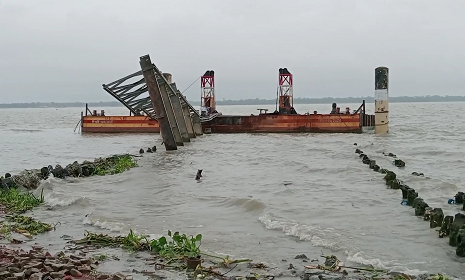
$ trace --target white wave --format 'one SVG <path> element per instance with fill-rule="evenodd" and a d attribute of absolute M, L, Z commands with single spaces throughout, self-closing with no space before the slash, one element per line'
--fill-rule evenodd
<path fill-rule="evenodd" d="M 54 174 L 50 174 L 48 178 L 44 180 L 41 181 L 39 186 L 38 189 L 40 188 L 49 189 L 53 189 L 54 185 L 61 183 L 62 183 L 62 179 L 53 177 L 55 176 L 52 175 Z"/>
<path fill-rule="evenodd" d="M 202 225 L 189 225 L 191 226 L 187 226 L 187 228 L 204 228 L 204 226 Z"/>
<path fill-rule="evenodd" d="M 85 201 L 87 199 L 84 197 L 69 197 L 57 195 L 53 193 L 48 194 L 44 196 L 45 203 L 47 206 L 54 207 L 59 206 L 57 207 L 62 207 L 69 206 L 73 204 Z"/>
<path fill-rule="evenodd" d="M 329 240 L 328 235 L 335 234 L 335 230 L 331 228 L 325 229 L 321 229 L 320 227 L 316 227 L 298 223 L 294 221 L 286 221 L 275 218 L 272 214 L 266 214 L 258 218 L 261 223 L 268 229 L 275 230 L 281 230 L 285 235 L 290 236 L 296 237 L 303 241 L 310 241 L 314 246 L 318 246 L 326 248 L 337 251 L 341 249 L 337 244 L 337 243 Z"/>
<path fill-rule="evenodd" d="M 92 219 L 88 214 L 83 220 L 83 224 L 85 225 L 89 225 L 97 227 L 103 229 L 109 230 L 113 232 L 118 232 L 123 233 L 125 229 L 125 225 L 122 223 L 115 222 L 104 220 L 106 221 L 101 221 L 97 219 Z"/>
<path fill-rule="evenodd" d="M 418 275 L 428 273 L 428 271 L 424 271 L 416 269 L 409 269 L 405 263 L 398 263 L 394 261 L 384 261 L 378 258 L 371 258 L 362 256 L 363 252 L 358 252 L 354 254 L 348 254 L 347 260 L 356 263 L 364 265 L 371 265 L 377 269 L 381 269 L 398 272 L 404 273 L 410 275 Z M 411 264 L 419 264 L 417 262 Z"/>
<path fill-rule="evenodd" d="M 384 261 L 378 258 L 363 257 L 363 252 L 359 252 L 353 253 L 355 248 L 350 248 L 344 247 L 331 240 L 336 240 L 342 235 L 333 228 L 320 229 L 320 227 L 301 224 L 294 221 L 286 221 L 277 217 L 273 216 L 273 214 L 268 213 L 259 217 L 259 221 L 268 229 L 273 230 L 280 230 L 286 235 L 296 237 L 303 241 L 309 241 L 314 246 L 320 247 L 336 251 L 342 251 L 347 257 L 347 261 L 365 265 L 370 265 L 378 269 L 382 269 L 397 272 L 401 272 L 412 275 L 427 273 L 427 271 L 414 270 L 410 269 L 403 263 L 397 263 L 394 261 Z"/>

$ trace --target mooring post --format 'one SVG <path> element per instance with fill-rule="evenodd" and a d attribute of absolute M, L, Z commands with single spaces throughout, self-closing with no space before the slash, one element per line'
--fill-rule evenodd
<path fill-rule="evenodd" d="M 389 132 L 389 120 L 388 116 L 389 112 L 389 103 L 388 99 L 389 95 L 388 93 L 389 83 L 389 72 L 387 67 L 379 67 L 375 69 L 375 134 L 385 134 Z"/>
<path fill-rule="evenodd" d="M 366 115 L 365 108 L 365 100 L 363 100 L 362 107 L 361 117 L 362 127 L 365 126 L 366 126 L 365 115 Z"/>
<path fill-rule="evenodd" d="M 179 129 L 181 137 L 183 142 L 190 142 L 190 137 L 189 137 L 187 128 L 183 113 L 181 101 L 178 95 L 178 91 L 175 83 L 170 83 L 171 89 L 168 86 L 167 89 L 169 92 L 170 99 L 172 103 L 173 108 Z"/>
<path fill-rule="evenodd" d="M 81 113 L 81 118 L 80 123 L 81 133 L 82 131 L 82 130 L 84 126 L 83 122 L 84 120 L 84 116 L 82 110 Z"/>
<path fill-rule="evenodd" d="M 152 104 L 155 111 L 160 128 L 160 130 L 166 150 L 177 150 L 176 142 L 172 131 L 171 126 L 167 117 L 166 109 L 162 98 L 161 93 L 156 77 L 154 69 L 149 54 L 144 56 L 140 57 L 140 64 L 144 77 L 149 93 Z"/>

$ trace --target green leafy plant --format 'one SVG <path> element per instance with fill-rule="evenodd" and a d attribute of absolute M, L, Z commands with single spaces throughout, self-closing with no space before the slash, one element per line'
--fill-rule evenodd
<path fill-rule="evenodd" d="M 247 259 L 235 260 L 231 259 L 227 256 L 223 258 L 218 256 L 210 255 L 200 250 L 202 239 L 202 234 L 197 234 L 196 236 L 183 234 L 175 232 L 168 231 L 167 236 L 162 236 L 157 239 L 148 240 L 146 236 L 135 234 L 131 229 L 130 232 L 127 236 L 116 236 L 114 237 L 103 234 L 92 233 L 87 231 L 84 238 L 75 242 L 78 244 L 84 244 L 97 246 L 116 247 L 120 247 L 134 251 L 140 251 L 145 250 L 150 251 L 159 255 L 168 261 L 163 265 L 168 267 L 171 262 L 179 260 L 183 260 L 191 258 L 197 258 L 203 255 L 215 258 L 221 260 L 221 265 L 227 267 L 232 264 L 250 262 L 253 260 Z M 177 266 L 171 266 L 178 268 Z"/>
<path fill-rule="evenodd" d="M 27 232 L 33 235 L 50 231 L 53 229 L 52 225 L 45 223 L 36 220 L 31 217 L 24 216 L 18 215 L 14 215 L 16 216 L 9 216 L 7 217 L 7 221 L 14 223 L 12 227 L 14 231 L 22 233 Z"/>
<path fill-rule="evenodd" d="M 0 233 L 5 237 L 11 241 L 13 241 L 11 238 L 11 233 L 14 232 L 19 233 L 31 239 L 33 235 L 50 231 L 54 228 L 52 225 L 38 221 L 30 217 L 18 215 L 13 216 L 7 216 L 6 220 L 0 223 Z"/>
<path fill-rule="evenodd" d="M 40 197 L 37 197 L 33 194 L 29 192 L 23 192 L 13 188 L 8 190 L 0 190 L 0 204 L 4 206 L 8 212 L 13 213 L 20 214 L 32 209 L 40 205 L 44 202 L 43 188 L 41 192 Z"/>
<path fill-rule="evenodd" d="M 189 237 L 185 234 L 180 235 L 178 231 L 173 234 L 171 231 L 168 231 L 168 236 L 172 239 L 168 241 L 164 235 L 158 239 L 152 240 L 150 245 L 152 251 L 156 252 L 162 256 L 170 258 L 189 257 L 198 257 L 200 254 L 200 248 L 202 237 L 201 233 L 195 236 L 190 235 Z"/>

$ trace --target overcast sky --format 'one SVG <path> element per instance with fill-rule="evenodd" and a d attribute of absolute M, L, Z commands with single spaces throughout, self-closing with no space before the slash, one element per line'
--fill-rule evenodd
<path fill-rule="evenodd" d="M 286 1 L 264 0 L 185 0 L 109 1 L 87 0 L 0 0 L 0 103 L 24 102 L 111 101 L 112 97 L 102 90 L 102 84 L 111 82 L 139 70 L 139 57 L 148 53 L 160 70 L 171 73 L 179 88 L 183 90 L 207 70 L 215 70 L 217 99 L 275 98 L 279 67 L 287 67 L 294 75 L 294 97 L 334 97 L 374 95 L 374 70 L 378 65 L 390 67 L 390 95 L 465 95 L 463 91 L 465 56 L 465 1 L 430 1 L 426 0 L 406 1 L 292 0 Z M 184 93 L 191 100 L 200 100 L 200 81 Z"/>

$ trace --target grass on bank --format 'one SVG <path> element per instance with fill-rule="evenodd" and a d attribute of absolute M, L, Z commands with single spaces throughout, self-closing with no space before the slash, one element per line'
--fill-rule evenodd
<path fill-rule="evenodd" d="M 167 263 L 179 261 L 191 258 L 196 258 L 203 255 L 215 258 L 221 260 L 220 264 L 227 267 L 231 264 L 234 264 L 246 262 L 252 262 L 249 259 L 237 260 L 230 259 L 229 256 L 221 257 L 210 255 L 200 250 L 202 235 L 198 233 L 196 236 L 183 234 L 169 231 L 167 236 L 163 236 L 157 239 L 148 240 L 147 236 L 135 234 L 132 229 L 127 236 L 111 236 L 104 234 L 99 234 L 86 231 L 84 238 L 76 241 L 76 244 L 84 244 L 93 246 L 112 247 L 120 247 L 132 251 L 148 251 L 157 254 L 167 260 Z"/>

